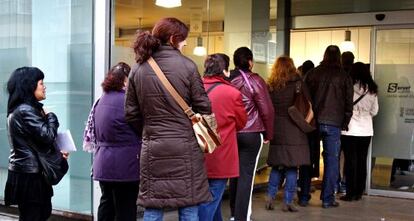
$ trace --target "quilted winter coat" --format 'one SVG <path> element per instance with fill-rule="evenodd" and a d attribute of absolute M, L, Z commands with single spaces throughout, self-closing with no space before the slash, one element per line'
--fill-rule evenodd
<path fill-rule="evenodd" d="M 126 120 L 136 128 L 143 124 L 141 157 L 140 161 L 140 189 L 137 203 L 144 207 L 155 208 L 175 208 L 195 205 L 209 201 L 211 197 L 208 185 L 208 181 L 204 164 L 204 156 L 197 143 L 190 120 L 164 87 L 148 63 L 134 65 L 130 73 L 125 105 Z M 162 45 L 152 56 L 173 86 L 194 111 L 201 114 L 211 114 L 210 102 L 205 91 L 195 63 L 170 46 Z"/>

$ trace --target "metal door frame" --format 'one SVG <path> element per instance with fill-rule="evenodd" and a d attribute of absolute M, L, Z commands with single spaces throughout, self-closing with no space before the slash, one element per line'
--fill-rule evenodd
<path fill-rule="evenodd" d="M 414 199 L 414 192 L 399 191 L 393 190 L 387 190 L 375 189 L 371 188 L 372 174 L 371 170 L 372 162 L 372 141 L 371 141 L 368 153 L 368 166 L 366 187 L 366 191 L 368 195 L 374 195 L 390 197 Z M 414 29 L 414 23 L 409 25 L 397 25 L 375 26 L 372 27 L 370 42 L 371 40 L 370 65 L 370 70 L 375 81 L 375 71 L 376 57 L 377 35 L 378 31 L 386 30 L 409 29 Z M 414 15 L 413 17 L 411 21 L 414 21 Z"/>

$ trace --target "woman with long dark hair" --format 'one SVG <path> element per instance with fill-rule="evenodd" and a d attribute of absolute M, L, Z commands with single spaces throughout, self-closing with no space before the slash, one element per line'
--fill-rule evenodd
<path fill-rule="evenodd" d="M 240 163 L 239 161 L 240 174 L 239 178 L 234 178 L 230 180 L 230 200 L 231 216 L 236 220 L 241 221 L 250 220 L 251 212 L 251 197 L 253 189 L 253 180 L 261 150 L 263 143 L 267 143 L 273 138 L 273 127 L 274 111 L 267 87 L 266 82 L 256 73 L 252 72 L 253 64 L 253 53 L 248 47 L 240 47 L 234 53 L 233 61 L 235 65 L 235 69 L 231 71 L 231 82 L 242 94 L 242 98 L 248 117 L 246 125 L 243 129 L 238 132 L 237 137 Z"/>
<path fill-rule="evenodd" d="M 193 221 L 198 220 L 198 204 L 211 201 L 206 171 L 204 164 L 204 155 L 198 144 L 192 128 L 192 124 L 188 117 L 166 89 L 149 64 L 148 59 L 152 57 L 168 80 L 193 111 L 202 114 L 211 114 L 211 107 L 195 63 L 183 55 L 180 50 L 185 45 L 189 30 L 185 24 L 176 18 L 164 18 L 156 23 L 151 33 L 147 32 L 140 33 L 135 40 L 134 47 L 137 62 L 130 73 L 125 105 L 127 122 L 131 123 L 138 131 L 143 124 L 143 141 L 140 162 L 140 188 L 137 202 L 145 208 L 144 221 L 157 220 L 162 220 L 164 208 L 178 208 L 180 220 Z"/>
<path fill-rule="evenodd" d="M 128 64 L 121 62 L 111 68 L 102 84 L 102 88 L 104 92 L 94 109 L 94 119 L 96 142 L 96 146 L 94 151 L 93 174 L 93 179 L 99 181 L 102 194 L 98 211 L 98 221 L 112 220 L 123 221 L 131 221 L 136 220 L 137 212 L 137 207 L 136 203 L 138 194 L 139 184 L 139 158 L 141 146 L 141 134 L 137 135 L 132 127 L 128 125 L 125 119 L 124 103 L 125 97 L 125 91 L 128 81 L 128 76 L 130 69 Z"/>
<path fill-rule="evenodd" d="M 43 72 L 39 69 L 35 67 L 23 67 L 15 70 L 10 77 L 7 83 L 7 89 L 9 96 L 7 110 L 8 121 L 7 126 L 9 139 L 11 147 L 11 154 L 9 158 L 8 176 L 5 189 L 5 205 L 18 205 L 20 215 L 18 220 L 27 221 L 45 221 L 50 217 L 52 208 L 51 201 L 53 194 L 52 186 L 46 182 L 45 178 L 41 175 L 42 169 L 37 157 L 37 151 L 43 152 L 54 151 L 55 146 L 54 143 L 57 136 L 57 132 L 59 125 L 58 119 L 54 113 L 45 111 L 43 105 L 40 101 L 46 99 L 46 87 L 43 82 L 44 76 Z M 66 152 L 63 157 L 68 158 Z"/>
<path fill-rule="evenodd" d="M 372 119 L 378 112 L 378 86 L 374 81 L 366 65 L 362 62 L 353 63 L 350 73 L 354 83 L 353 110 L 353 114 L 348 127 L 348 131 L 342 131 L 341 141 L 345 159 L 344 167 L 346 179 L 346 194 L 339 199 L 346 201 L 360 200 L 364 192 L 366 182 L 367 170 L 367 155 L 370 142 L 373 135 L 373 123 Z"/>
<path fill-rule="evenodd" d="M 283 177 L 286 178 L 284 193 L 284 202 L 282 206 L 282 211 L 298 212 L 297 208 L 293 205 L 293 200 L 296 193 L 297 173 L 298 167 L 304 165 L 309 165 L 310 161 L 308 141 L 307 134 L 300 129 L 291 119 L 288 113 L 288 108 L 294 104 L 298 86 L 302 93 L 310 99 L 308 91 L 301 78 L 297 72 L 292 59 L 283 55 L 277 59 L 274 64 L 268 82 L 270 94 L 275 112 L 274 127 L 274 138 L 270 144 L 267 162 L 272 168 L 269 179 L 268 190 L 266 201 L 266 209 L 273 210 L 273 202 L 276 196 L 280 182 L 283 182 Z"/>

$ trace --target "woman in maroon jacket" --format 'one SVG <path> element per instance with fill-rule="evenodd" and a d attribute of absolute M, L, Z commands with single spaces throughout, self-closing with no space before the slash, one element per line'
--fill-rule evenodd
<path fill-rule="evenodd" d="M 231 71 L 231 82 L 242 94 L 242 98 L 248 117 L 246 125 L 237 135 L 240 164 L 240 175 L 238 179 L 231 179 L 230 186 L 230 199 L 231 215 L 237 221 L 243 221 L 250 220 L 251 210 L 251 196 L 253 188 L 253 180 L 259 157 L 263 143 L 267 143 L 273 138 L 273 127 L 274 111 L 267 87 L 266 82 L 256 73 L 252 73 L 253 63 L 253 54 L 251 50 L 246 47 L 239 47 L 234 54 L 234 58 L 235 70 Z"/>
<path fill-rule="evenodd" d="M 223 78 L 229 77 L 228 67 L 229 65 L 229 57 L 224 54 L 212 54 L 207 57 L 204 65 L 205 69 L 203 83 L 212 105 L 212 111 L 215 115 L 217 120 L 219 134 L 222 140 L 222 145 L 215 150 L 212 154 L 205 154 L 205 161 L 210 191 L 213 197 L 212 201 L 200 205 L 199 210 L 199 215 L 200 221 L 217 221 L 222 220 L 221 211 L 221 199 L 228 180 L 230 178 L 239 177 L 239 163 L 236 132 L 241 129 L 246 125 L 247 115 L 242 100 L 241 93 Z"/>

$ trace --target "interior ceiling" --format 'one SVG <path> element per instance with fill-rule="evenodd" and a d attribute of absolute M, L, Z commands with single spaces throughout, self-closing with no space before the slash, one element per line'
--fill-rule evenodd
<path fill-rule="evenodd" d="M 139 28 L 139 18 L 142 18 L 141 23 L 141 28 L 148 28 L 153 26 L 160 18 L 167 17 L 175 17 L 181 20 L 189 25 L 191 16 L 195 14 L 201 14 L 202 20 L 208 22 L 207 0 L 182 0 L 182 6 L 180 7 L 169 9 L 161 7 L 155 5 L 155 0 L 115 0 L 115 26 L 118 28 Z M 210 21 L 224 21 L 224 8 L 225 0 L 210 0 Z M 270 14 L 272 19 L 276 17 L 276 0 L 270 0 L 270 4 L 271 10 Z"/>

